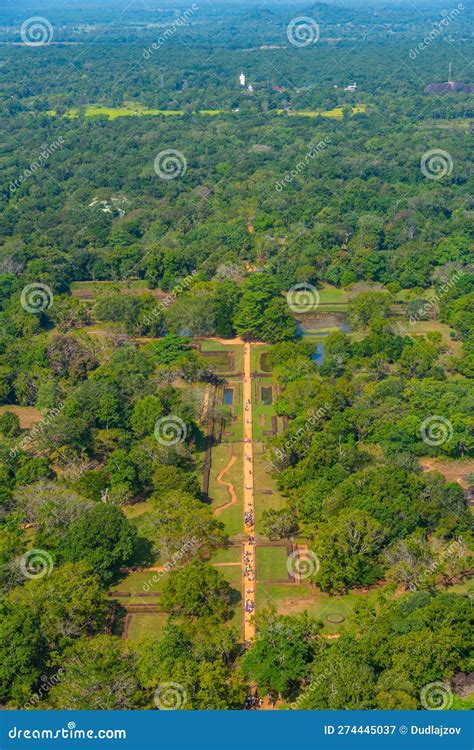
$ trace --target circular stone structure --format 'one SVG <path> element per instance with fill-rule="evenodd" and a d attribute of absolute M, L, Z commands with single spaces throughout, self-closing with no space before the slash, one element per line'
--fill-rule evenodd
<path fill-rule="evenodd" d="M 327 621 L 332 624 L 339 624 L 345 621 L 345 616 L 339 613 L 332 613 L 328 615 L 327 614 L 326 619 Z"/>

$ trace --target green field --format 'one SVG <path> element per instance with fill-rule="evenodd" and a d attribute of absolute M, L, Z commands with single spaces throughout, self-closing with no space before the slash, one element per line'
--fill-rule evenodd
<path fill-rule="evenodd" d="M 227 533 L 231 536 L 242 534 L 243 520 L 242 487 L 243 465 L 242 448 L 237 443 L 234 448 L 236 459 L 233 465 L 222 478 L 222 482 L 229 482 L 233 484 L 238 502 L 219 513 L 218 518 L 224 525 Z M 230 501 L 228 489 L 223 485 L 218 484 L 216 480 L 219 472 L 228 464 L 231 453 L 231 443 L 222 443 L 212 448 L 212 458 L 209 488 L 209 495 L 214 509 Z"/>
<path fill-rule="evenodd" d="M 256 443 L 254 446 L 254 454 L 253 458 L 254 470 L 255 512 L 255 521 L 257 533 L 261 533 L 261 519 L 264 511 L 271 508 L 278 509 L 284 507 L 285 503 L 284 499 L 277 488 L 276 480 L 272 473 L 267 461 L 264 457 L 262 443 Z M 271 490 L 272 494 L 262 494 L 262 490 Z"/>
<path fill-rule="evenodd" d="M 200 339 L 201 349 L 201 353 L 205 355 L 205 352 L 234 352 L 234 367 L 228 372 L 231 374 L 241 373 L 243 370 L 243 347 L 240 345 L 231 344 L 227 345 L 222 344 L 218 341 L 211 339 Z"/>
<path fill-rule="evenodd" d="M 288 580 L 287 559 L 287 552 L 286 547 L 278 547 L 257 547 L 256 552 L 257 564 L 256 562 L 257 577 L 257 581 L 262 582 Z"/>
<path fill-rule="evenodd" d="M 346 291 L 342 289 L 335 287 L 326 286 L 318 290 L 320 304 L 324 305 L 331 304 L 335 304 L 340 305 L 348 303 L 348 297 Z"/>
<path fill-rule="evenodd" d="M 166 575 L 161 575 L 157 572 L 149 571 L 135 571 L 125 575 L 119 582 L 113 584 L 110 590 L 112 592 L 128 592 L 133 595 L 124 599 L 124 603 L 136 603 L 157 604 L 160 597 L 148 596 L 142 596 L 146 591 L 157 593 L 161 592 L 166 580 Z"/>
<path fill-rule="evenodd" d="M 211 564 L 222 563 L 238 563 L 240 566 L 242 554 L 241 545 L 219 549 L 214 552 L 210 561 Z"/>
<path fill-rule="evenodd" d="M 263 372 L 261 368 L 261 359 L 262 355 L 270 349 L 270 345 L 264 344 L 260 345 L 253 345 L 251 348 L 251 368 L 252 372 L 260 373 Z"/>
<path fill-rule="evenodd" d="M 288 111 L 284 109 L 277 109 L 276 114 L 287 114 L 291 116 L 311 117 L 312 118 L 320 116 L 326 118 L 339 119 L 343 119 L 343 108 L 337 107 L 330 110 L 310 110 Z M 352 107 L 352 115 L 366 111 L 366 105 L 359 105 Z"/>
<path fill-rule="evenodd" d="M 257 583 L 257 603 L 260 610 L 265 607 L 275 606 L 279 614 L 286 614 L 307 611 L 312 615 L 321 619 L 324 625 L 324 632 L 329 633 L 340 632 L 349 626 L 354 615 L 354 607 L 357 602 L 371 600 L 375 600 L 380 590 L 375 589 L 367 594 L 352 593 L 340 596 L 331 596 L 322 592 L 306 583 L 300 585 L 290 584 L 279 584 Z M 329 618 L 339 619 L 340 615 L 344 617 L 344 621 L 331 623 Z"/>
<path fill-rule="evenodd" d="M 138 613 L 132 613 L 128 633 L 128 641 L 137 641 L 146 638 L 158 638 L 161 636 L 167 620 L 167 616 L 163 613 L 152 613 L 148 614 Z"/>
<path fill-rule="evenodd" d="M 82 108 L 72 107 L 65 112 L 65 117 L 76 118 L 82 113 L 87 117 L 104 116 L 112 120 L 123 117 L 138 116 L 182 117 L 188 114 L 196 116 L 213 117 L 222 114 L 234 114 L 230 109 L 201 109 L 189 113 L 182 110 L 166 110 L 149 108 L 138 103 L 128 102 L 122 106 L 112 107 L 95 104 L 91 104 Z M 269 114 L 296 116 L 313 118 L 319 116 L 331 119 L 343 119 L 343 110 L 340 106 L 329 110 L 320 111 L 310 110 L 289 111 L 282 109 L 270 110 Z M 366 105 L 352 106 L 352 115 L 366 111 Z M 45 114 L 52 117 L 57 115 L 57 110 L 47 110 Z"/>

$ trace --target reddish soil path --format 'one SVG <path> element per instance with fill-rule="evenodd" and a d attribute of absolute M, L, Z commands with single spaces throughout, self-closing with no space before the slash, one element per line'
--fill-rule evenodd
<path fill-rule="evenodd" d="M 255 637 L 256 580 L 256 561 L 254 537 L 255 533 L 254 519 L 255 515 L 253 479 L 252 413 L 251 347 L 249 343 L 244 343 L 244 384 L 243 389 L 244 411 L 244 464 L 243 468 L 244 528 L 247 538 L 243 545 L 243 562 L 244 642 L 252 642 Z"/>
<path fill-rule="evenodd" d="M 215 481 L 220 485 L 226 487 L 230 497 L 230 500 L 222 505 L 215 508 L 214 515 L 219 515 L 224 510 L 237 503 L 237 497 L 234 486 L 231 482 L 222 481 L 224 476 L 236 462 L 237 458 L 235 455 L 231 455 L 230 459 L 226 465 L 218 474 Z"/>

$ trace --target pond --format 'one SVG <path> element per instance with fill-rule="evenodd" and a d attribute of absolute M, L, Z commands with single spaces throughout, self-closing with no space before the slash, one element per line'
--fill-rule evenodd
<path fill-rule="evenodd" d="M 319 367 L 324 361 L 324 345 L 325 344 L 322 343 L 318 344 L 315 351 L 311 356 L 312 361 L 316 363 Z"/>
<path fill-rule="evenodd" d="M 224 396 L 223 400 L 224 404 L 229 405 L 233 405 L 234 389 L 232 388 L 225 388 L 224 391 Z"/>
<path fill-rule="evenodd" d="M 273 391 L 272 387 L 263 387 L 262 385 L 261 390 L 261 398 L 263 405 L 267 406 L 272 405 L 273 401 Z"/>

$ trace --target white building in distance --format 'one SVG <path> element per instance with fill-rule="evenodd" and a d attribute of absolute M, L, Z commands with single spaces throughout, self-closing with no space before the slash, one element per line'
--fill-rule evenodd
<path fill-rule="evenodd" d="M 239 81 L 241 86 L 245 87 L 246 83 L 246 78 L 243 72 L 242 71 L 239 77 Z"/>

